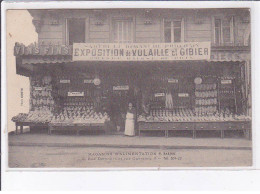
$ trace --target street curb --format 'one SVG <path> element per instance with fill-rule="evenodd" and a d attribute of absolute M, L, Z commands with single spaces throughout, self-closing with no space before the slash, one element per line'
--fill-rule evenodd
<path fill-rule="evenodd" d="M 77 148 L 92 148 L 90 147 L 99 148 L 133 148 L 152 149 L 215 149 L 234 150 L 253 150 L 251 149 L 253 148 L 249 147 L 221 146 L 192 146 L 172 145 L 132 145 L 112 144 L 83 144 L 63 143 L 33 143 L 13 142 L 8 144 L 10 145 L 8 146 L 15 146 L 34 147 L 58 147 Z"/>

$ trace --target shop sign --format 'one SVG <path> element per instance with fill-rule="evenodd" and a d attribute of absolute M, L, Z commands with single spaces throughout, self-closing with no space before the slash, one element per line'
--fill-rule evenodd
<path fill-rule="evenodd" d="M 189 97 L 189 94 L 187 93 L 178 93 L 178 97 Z"/>
<path fill-rule="evenodd" d="M 155 97 L 164 97 L 165 95 L 165 93 L 155 93 Z"/>
<path fill-rule="evenodd" d="M 60 80 L 60 83 L 70 83 L 70 80 Z"/>
<path fill-rule="evenodd" d="M 85 78 L 84 83 L 90 84 L 94 82 L 94 80 L 86 79 Z"/>
<path fill-rule="evenodd" d="M 178 79 L 176 79 L 170 78 L 169 80 L 168 78 L 168 83 L 178 83 Z"/>
<path fill-rule="evenodd" d="M 250 52 L 236 51 L 231 52 L 225 51 L 213 51 L 212 50 L 210 59 L 213 61 L 246 61 L 250 60 Z"/>
<path fill-rule="evenodd" d="M 125 86 L 113 86 L 113 90 L 129 90 L 129 86 L 127 85 L 123 85 Z"/>
<path fill-rule="evenodd" d="M 84 96 L 84 92 L 68 92 L 68 96 Z"/>
<path fill-rule="evenodd" d="M 73 61 L 140 61 L 138 60 L 147 61 L 161 61 L 184 60 L 209 60 L 211 53 L 210 54 L 211 49 L 210 42 L 187 42 L 183 43 L 131 43 L 125 44 L 103 43 L 73 43 Z"/>
<path fill-rule="evenodd" d="M 15 56 L 30 55 L 38 55 L 36 56 L 43 55 L 41 56 L 50 55 L 48 56 L 55 55 L 70 55 L 72 54 L 72 50 L 71 46 L 65 45 L 42 45 L 32 44 L 28 46 L 26 46 L 22 44 L 16 43 L 14 49 L 14 54 Z"/>
<path fill-rule="evenodd" d="M 221 84 L 231 84 L 232 82 L 232 80 L 221 80 Z"/>
<path fill-rule="evenodd" d="M 43 90 L 43 88 L 41 87 L 34 87 L 34 90 L 39 91 Z"/>

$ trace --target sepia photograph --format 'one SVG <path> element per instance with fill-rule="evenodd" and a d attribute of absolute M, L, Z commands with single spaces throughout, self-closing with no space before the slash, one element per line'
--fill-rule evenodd
<path fill-rule="evenodd" d="M 251 72 L 251 19 L 250 8 L 240 8 L 126 8 L 92 9 L 14 9 L 6 10 L 6 72 L 8 153 L 7 164 L 9 169 L 88 168 L 92 169 L 105 168 L 152 168 L 215 167 L 253 167 L 252 146 L 252 95 Z"/>

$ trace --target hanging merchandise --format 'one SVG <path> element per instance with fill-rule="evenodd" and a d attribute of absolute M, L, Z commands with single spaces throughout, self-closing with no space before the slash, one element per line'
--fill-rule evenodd
<path fill-rule="evenodd" d="M 165 108 L 168 109 L 173 109 L 173 103 L 172 94 L 169 92 L 166 93 Z"/>
<path fill-rule="evenodd" d="M 212 114 L 216 114 L 217 110 L 217 84 L 215 83 L 207 83 L 206 79 L 205 78 L 205 83 L 201 84 L 195 84 L 195 114 L 199 116 L 207 114 L 212 115 Z M 197 79 L 196 77 L 195 81 Z"/>

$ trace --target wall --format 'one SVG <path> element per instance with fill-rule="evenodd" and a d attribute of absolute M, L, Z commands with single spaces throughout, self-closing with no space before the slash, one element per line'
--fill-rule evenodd
<path fill-rule="evenodd" d="M 55 44 L 61 44 L 64 42 L 63 39 L 63 27 L 65 24 L 63 19 L 61 19 L 59 24 L 55 25 L 52 24 L 52 20 L 50 16 L 48 16 L 44 18 L 42 25 L 40 29 L 40 34 L 39 32 L 38 39 L 39 43 L 50 44 L 50 43 Z"/>
<path fill-rule="evenodd" d="M 143 10 L 112 10 L 101 12 L 105 13 L 104 18 L 102 21 L 102 25 L 97 25 L 98 19 L 96 13 L 92 11 L 85 11 L 81 10 L 81 11 L 68 12 L 59 14 L 59 22 L 56 26 L 52 24 L 53 17 L 49 14 L 44 16 L 43 23 L 39 35 L 39 42 L 43 42 L 48 45 L 51 41 L 54 44 L 65 44 L 65 38 L 66 34 L 65 25 L 65 18 L 86 18 L 86 42 L 97 43 L 105 43 L 112 42 L 112 22 L 113 18 L 128 17 L 132 17 L 134 24 L 134 34 L 135 32 L 134 42 L 140 43 L 159 42 L 163 42 L 163 17 L 163 11 L 156 10 L 151 18 L 152 24 L 145 24 L 146 19 Z M 213 29 L 212 18 L 214 15 L 223 15 L 220 10 L 216 12 L 210 11 L 201 14 L 199 21 L 201 22 L 197 22 L 194 11 L 188 11 L 181 13 L 184 20 L 184 42 L 207 41 L 213 41 Z M 250 33 L 250 27 L 249 23 L 244 21 L 243 17 L 239 16 L 236 14 L 232 13 L 234 17 L 234 27 L 235 46 L 243 46 L 246 33 Z M 165 14 L 168 18 L 174 17 L 171 10 L 170 14 Z"/>

